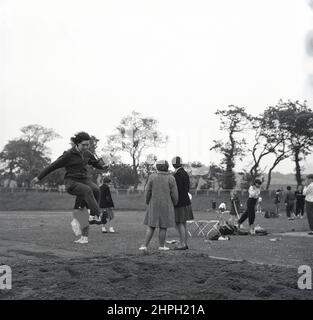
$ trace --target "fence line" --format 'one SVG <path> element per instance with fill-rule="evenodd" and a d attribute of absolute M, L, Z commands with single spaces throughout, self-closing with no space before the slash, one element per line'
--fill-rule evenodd
<path fill-rule="evenodd" d="M 0 187 L 0 193 L 7 193 L 30 192 L 34 192 L 51 193 L 49 192 L 58 193 L 66 193 L 65 189 L 61 190 L 57 188 L 50 188 L 44 189 L 36 188 L 18 187 L 14 188 L 4 187 Z M 190 189 L 191 196 L 205 195 L 208 197 L 213 194 L 219 197 L 223 194 L 230 193 L 231 189 L 221 189 L 217 190 L 207 189 Z M 117 195 L 128 194 L 126 195 L 133 194 L 144 194 L 145 190 L 139 189 L 141 190 L 127 189 L 119 189 L 111 188 L 111 192 Z M 275 193 L 275 190 L 269 189 L 271 190 L 262 190 L 261 192 L 262 194 L 266 193 L 270 196 Z M 245 189 L 236 190 L 243 196 L 249 191 Z"/>

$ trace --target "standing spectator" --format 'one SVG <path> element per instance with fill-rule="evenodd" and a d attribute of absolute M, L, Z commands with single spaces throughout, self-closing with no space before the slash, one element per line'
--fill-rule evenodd
<path fill-rule="evenodd" d="M 179 234 L 180 240 L 180 246 L 174 248 L 174 250 L 184 250 L 188 249 L 187 241 L 188 237 L 188 234 L 186 225 L 186 221 L 193 220 L 193 214 L 191 205 L 191 201 L 189 195 L 190 181 L 189 176 L 182 166 L 182 160 L 179 156 L 172 158 L 172 164 L 175 169 L 174 177 L 177 185 L 178 193 L 178 201 L 175 207 L 175 221 L 177 229 Z"/>
<path fill-rule="evenodd" d="M 303 191 L 303 193 L 305 196 L 305 200 L 306 210 L 309 226 L 311 231 L 307 234 L 312 235 L 313 235 L 313 174 L 309 174 L 308 176 L 307 174 L 306 186 Z"/>
<path fill-rule="evenodd" d="M 279 216 L 280 216 L 280 210 L 281 194 L 280 195 L 281 191 L 280 189 L 277 189 L 275 193 L 274 202 L 276 210 L 276 215 Z"/>
<path fill-rule="evenodd" d="M 100 202 L 99 204 L 100 208 L 103 212 L 102 220 L 103 224 L 102 229 L 102 233 L 106 233 L 107 232 L 106 225 L 108 228 L 108 232 L 112 233 L 116 233 L 111 223 L 114 217 L 114 210 L 113 212 L 114 205 L 110 190 L 108 183 L 112 181 L 108 177 L 104 177 L 102 183 L 100 187 Z"/>
<path fill-rule="evenodd" d="M 300 217 L 300 219 L 303 219 L 304 214 L 305 196 L 303 193 L 303 185 L 298 185 L 297 188 L 296 192 L 295 190 L 296 202 L 296 213 L 295 211 L 296 217 Z"/>
<path fill-rule="evenodd" d="M 176 205 L 178 201 L 178 191 L 175 179 L 168 171 L 169 165 L 166 160 L 161 160 L 156 163 L 157 172 L 149 176 L 146 188 L 146 203 L 148 206 L 144 222 L 147 226 L 147 230 L 145 238 L 145 243 L 138 249 L 142 251 L 147 251 L 147 248 L 153 236 L 155 229 L 159 227 L 159 250 L 165 251 L 170 249 L 165 246 L 165 241 L 167 228 L 174 227 L 175 223 L 175 218 L 174 205 Z"/>
<path fill-rule="evenodd" d="M 242 223 L 248 218 L 250 230 L 250 235 L 255 235 L 254 223 L 255 219 L 255 207 L 260 194 L 260 189 L 262 182 L 260 179 L 255 179 L 254 184 L 250 186 L 250 187 L 248 191 L 249 194 L 247 202 L 247 206 L 246 210 L 240 218 L 238 222 L 238 227 L 240 228 Z"/>
<path fill-rule="evenodd" d="M 291 186 L 287 186 L 287 191 L 285 199 L 286 213 L 288 220 L 294 220 L 295 215 L 294 211 L 295 201 L 295 193 L 291 191 Z"/>

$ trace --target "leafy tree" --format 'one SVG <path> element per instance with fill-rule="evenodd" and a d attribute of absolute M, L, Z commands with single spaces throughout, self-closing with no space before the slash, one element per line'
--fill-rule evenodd
<path fill-rule="evenodd" d="M 60 136 L 52 129 L 47 129 L 37 124 L 23 127 L 20 131 L 23 133 L 21 137 L 10 141 L 5 145 L 0 155 L 0 161 L 3 167 L 3 170 L 7 172 L 12 176 L 13 174 L 18 175 L 22 174 L 25 178 L 28 187 L 32 178 L 37 175 L 44 167 L 50 163 L 49 150 L 46 143 Z"/>
<path fill-rule="evenodd" d="M 126 189 L 130 186 L 134 185 L 136 180 L 133 169 L 132 169 L 131 165 L 127 164 L 119 163 L 121 164 L 115 164 L 111 165 L 110 170 L 110 171 L 115 188 L 126 188 Z"/>
<path fill-rule="evenodd" d="M 244 146 L 246 145 L 246 141 L 243 139 L 239 139 L 238 134 L 243 132 L 247 126 L 248 120 L 248 115 L 243 107 L 238 107 L 233 105 L 229 105 L 227 109 L 223 110 L 218 110 L 215 114 L 220 116 L 221 125 L 219 129 L 227 132 L 228 138 L 226 142 L 219 140 L 214 140 L 214 145 L 209 149 L 222 153 L 224 157 L 221 164 L 225 165 L 225 170 L 223 180 L 223 187 L 226 189 L 232 189 L 236 185 L 235 174 L 233 169 L 235 165 L 236 158 L 241 158 L 244 154 Z"/>
<path fill-rule="evenodd" d="M 167 137 L 164 137 L 157 129 L 158 122 L 154 118 L 142 116 L 140 113 L 134 111 L 128 116 L 124 117 L 121 121 L 116 133 L 108 137 L 107 144 L 113 154 L 119 152 L 126 152 L 131 158 L 134 177 L 135 180 L 134 185 L 136 189 L 139 181 L 138 169 L 143 152 L 151 147 L 157 147 L 163 144 L 167 141 Z"/>
<path fill-rule="evenodd" d="M 288 146 L 292 154 L 295 165 L 296 178 L 297 184 L 301 184 L 302 182 L 301 172 L 302 168 L 300 162 L 312 151 L 313 143 L 313 113 L 311 109 L 306 105 L 306 102 L 302 103 L 298 101 L 293 102 L 291 101 L 284 102 L 280 100 L 277 106 L 278 112 L 278 116 L 280 125 L 280 129 L 284 132 L 287 140 Z"/>

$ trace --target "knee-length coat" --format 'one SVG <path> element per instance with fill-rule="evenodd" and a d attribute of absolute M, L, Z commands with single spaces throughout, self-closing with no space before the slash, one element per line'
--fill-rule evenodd
<path fill-rule="evenodd" d="M 146 204 L 148 205 L 145 218 L 144 220 L 144 224 L 153 227 L 169 228 L 175 226 L 175 214 L 174 207 L 178 201 L 178 192 L 176 182 L 174 177 L 170 173 L 166 172 L 159 171 L 150 175 L 146 188 Z"/>

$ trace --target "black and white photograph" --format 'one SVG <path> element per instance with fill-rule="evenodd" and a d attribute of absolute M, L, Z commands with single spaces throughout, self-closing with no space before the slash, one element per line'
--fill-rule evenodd
<path fill-rule="evenodd" d="M 207 303 L 224 300 L 313 300 L 313 0 L 88 0 L 0 0 L 0 103 L 1 109 L 0 142 L 0 300 L 81 301 L 100 300 L 102 317 L 140 318 L 189 315 L 209 318 Z"/>

